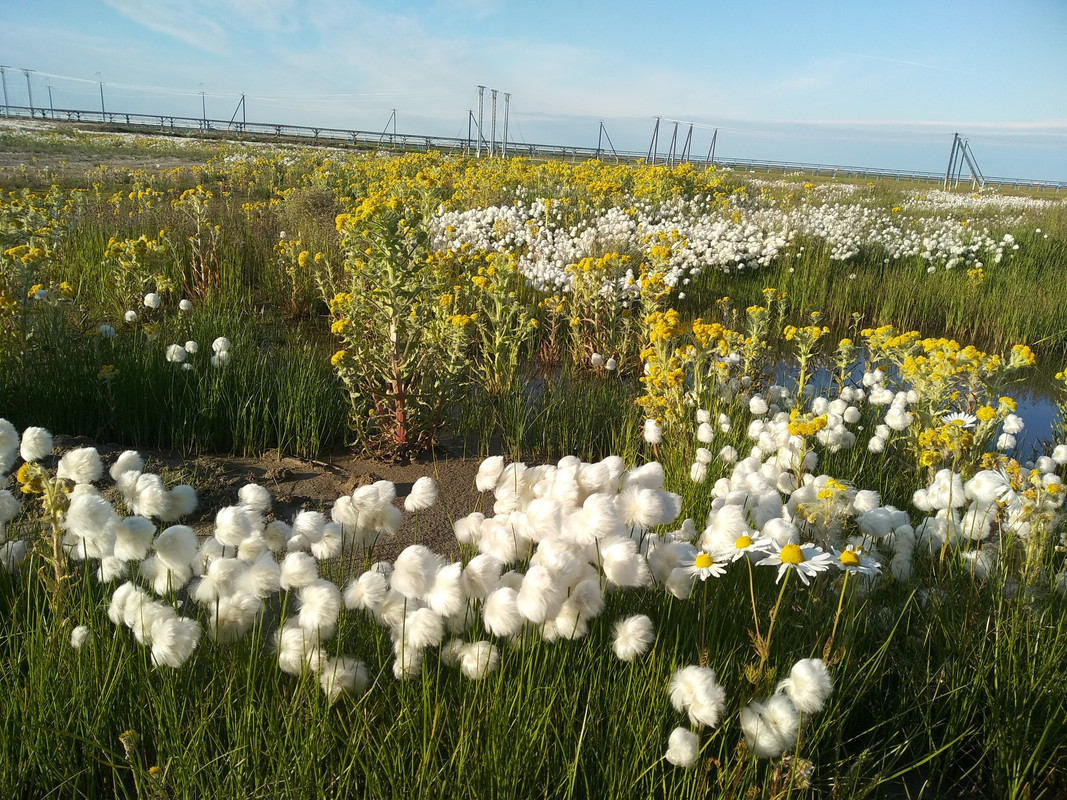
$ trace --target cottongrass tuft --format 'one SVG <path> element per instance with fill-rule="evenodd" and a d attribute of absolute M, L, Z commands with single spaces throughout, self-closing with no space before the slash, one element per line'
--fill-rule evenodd
<path fill-rule="evenodd" d="M 341 602 L 341 591 L 333 582 L 323 579 L 316 579 L 302 587 L 299 594 L 300 604 L 298 623 L 306 632 L 317 632 L 321 641 L 330 638 L 336 633 Z"/>
<path fill-rule="evenodd" d="M 740 713 L 740 720 L 748 747 L 758 758 L 773 758 L 781 755 L 796 746 L 800 723 L 799 713 L 791 700 L 784 694 L 774 694 L 764 702 L 751 701 Z"/>
<path fill-rule="evenodd" d="M 612 648 L 617 658 L 622 661 L 628 662 L 641 655 L 646 653 L 655 639 L 655 632 L 653 622 L 648 616 L 641 614 L 636 614 L 615 622 Z"/>
<path fill-rule="evenodd" d="M 414 544 L 404 549 L 396 558 L 390 584 L 393 589 L 408 598 L 419 598 L 425 596 L 432 586 L 438 569 L 443 565 L 444 558 L 422 545 Z"/>
<path fill-rule="evenodd" d="M 488 554 L 481 553 L 471 559 L 463 569 L 461 576 L 461 589 L 464 594 L 472 599 L 483 600 L 498 586 L 503 566 L 499 560 Z"/>
<path fill-rule="evenodd" d="M 62 525 L 67 532 L 63 542 L 71 547 L 71 557 L 77 560 L 84 560 L 88 558 L 100 558 L 111 554 L 115 535 L 115 524 L 118 520 L 118 516 L 109 502 L 97 494 L 93 490 L 72 495 Z"/>
<path fill-rule="evenodd" d="M 497 669 L 499 662 L 499 651 L 494 645 L 487 641 L 478 641 L 463 645 L 460 653 L 459 666 L 464 676 L 471 680 L 481 680 Z"/>
<path fill-rule="evenodd" d="M 51 433 L 42 427 L 28 427 L 23 431 L 21 439 L 20 454 L 23 460 L 27 462 L 35 462 L 49 455 L 53 449 L 53 438 Z"/>
<path fill-rule="evenodd" d="M 181 345 L 175 343 L 168 346 L 165 352 L 165 358 L 169 363 L 182 364 L 186 361 L 187 355 L 187 350 Z"/>
<path fill-rule="evenodd" d="M 0 564 L 7 572 L 14 572 L 25 559 L 27 553 L 27 549 L 25 541 L 19 540 L 13 540 L 0 545 Z"/>
<path fill-rule="evenodd" d="M 135 450 L 127 450 L 120 454 L 109 470 L 109 474 L 114 481 L 118 482 L 120 476 L 126 473 L 135 473 L 139 474 L 143 472 L 145 465 L 141 456 Z"/>
<path fill-rule="evenodd" d="M 327 656 L 318 644 L 317 636 L 310 634 L 293 621 L 289 620 L 273 634 L 279 668 L 287 674 L 299 676 L 306 670 L 318 672 Z"/>
<path fill-rule="evenodd" d="M 13 465 L 15 457 L 19 450 L 20 437 L 14 425 L 4 418 L 0 418 L 0 477 L 7 473 Z"/>
<path fill-rule="evenodd" d="M 255 512 L 250 511 L 249 507 L 243 505 L 225 507 L 219 510 L 216 515 L 214 533 L 215 538 L 223 544 L 228 546 L 237 547 L 255 531 Z"/>
<path fill-rule="evenodd" d="M 313 556 L 321 561 L 332 559 L 340 555 L 343 549 L 344 542 L 343 535 L 343 527 L 338 523 L 333 522 L 324 524 L 321 535 L 318 540 L 310 545 L 310 549 Z"/>
<path fill-rule="evenodd" d="M 196 535 L 192 528 L 182 525 L 174 525 L 161 532 L 154 542 L 156 556 L 164 566 L 172 570 L 179 570 L 190 566 L 196 556 L 198 543 Z"/>
<path fill-rule="evenodd" d="M 91 633 L 89 628 L 84 625 L 80 625 L 73 628 L 70 638 L 70 646 L 76 650 L 80 650 L 91 638 Z"/>
<path fill-rule="evenodd" d="M 369 678 L 366 664 L 352 655 L 342 655 L 334 659 L 328 658 L 324 663 L 319 677 L 322 690 L 331 704 L 337 701 L 342 694 L 353 696 L 362 694 L 368 683 Z"/>
<path fill-rule="evenodd" d="M 343 597 L 345 607 L 351 610 L 365 610 L 374 612 L 380 607 L 388 592 L 389 588 L 386 576 L 374 569 L 361 574 L 347 585 Z"/>
<path fill-rule="evenodd" d="M 151 631 L 152 662 L 155 667 L 164 666 L 178 668 L 186 662 L 200 641 L 203 631 L 196 621 L 185 617 L 176 616 L 157 619 L 153 624 Z"/>
<path fill-rule="evenodd" d="M 0 544 L 4 539 L 4 531 L 3 527 L 17 515 L 21 505 L 8 489 L 0 489 Z"/>
<path fill-rule="evenodd" d="M 253 483 L 249 483 L 241 487 L 238 492 L 238 500 L 240 505 L 258 513 L 264 513 L 269 509 L 273 499 L 269 490 L 262 486 Z"/>
<path fill-rule="evenodd" d="M 718 681 L 715 671 L 709 668 L 692 665 L 676 670 L 669 685 L 669 698 L 676 711 L 688 713 L 691 723 L 713 727 L 717 725 L 725 707 L 725 691 Z"/>
<path fill-rule="evenodd" d="M 292 521 L 292 536 L 300 536 L 308 543 L 312 544 L 316 543 L 322 538 L 326 523 L 326 517 L 321 512 L 306 510 L 301 510 Z"/>
<path fill-rule="evenodd" d="M 662 430 L 657 420 L 653 418 L 646 418 L 643 429 L 643 438 L 648 444 L 657 445 L 662 441 Z"/>
<path fill-rule="evenodd" d="M 318 566 L 316 560 L 307 553 L 299 552 L 291 552 L 283 560 L 280 573 L 280 587 L 285 590 L 298 589 L 310 584 L 318 578 Z"/>
<path fill-rule="evenodd" d="M 280 590 L 280 568 L 271 554 L 265 552 L 238 573 L 236 583 L 237 591 L 259 599 L 266 599 Z"/>
<path fill-rule="evenodd" d="M 418 608 L 404 615 L 401 626 L 393 630 L 397 636 L 396 645 L 401 643 L 406 647 L 421 650 L 427 647 L 439 646 L 444 636 L 444 627 L 442 617 L 430 608 Z"/>
<path fill-rule="evenodd" d="M 691 730 L 681 727 L 677 727 L 671 732 L 668 742 L 668 749 L 665 755 L 666 760 L 672 764 L 684 768 L 689 768 L 695 765 L 699 752 L 699 736 Z"/>
<path fill-rule="evenodd" d="M 222 644 L 228 644 L 238 641 L 250 631 L 263 607 L 262 601 L 247 594 L 239 593 L 218 598 L 212 607 L 212 611 L 208 626 L 209 637 Z"/>
<path fill-rule="evenodd" d="M 480 464 L 476 479 L 476 487 L 479 492 L 486 492 L 491 491 L 496 487 L 504 468 L 505 463 L 502 455 L 488 457 Z"/>
<path fill-rule="evenodd" d="M 103 465 L 97 450 L 91 447 L 85 447 L 69 451 L 59 461 L 56 474 L 58 478 L 68 480 L 75 484 L 90 484 L 99 479 L 103 473 Z"/>
<path fill-rule="evenodd" d="M 424 510 L 430 507 L 436 502 L 438 495 L 438 487 L 432 478 L 428 476 L 422 476 L 415 481 L 409 494 L 405 499 L 404 507 L 407 512 L 416 512 Z"/>
<path fill-rule="evenodd" d="M 822 711 L 833 690 L 833 682 L 826 665 L 820 658 L 801 659 L 794 664 L 788 677 L 782 680 L 776 688 L 776 693 L 785 693 L 799 712 L 813 714 Z"/>
<path fill-rule="evenodd" d="M 486 598 L 482 610 L 483 621 L 488 632 L 496 636 L 504 637 L 513 636 L 521 630 L 525 622 L 517 607 L 518 593 L 514 588 L 507 586 L 502 586 L 489 594 Z"/>

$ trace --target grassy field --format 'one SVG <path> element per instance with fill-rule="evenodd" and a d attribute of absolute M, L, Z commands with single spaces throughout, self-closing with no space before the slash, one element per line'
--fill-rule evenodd
<path fill-rule="evenodd" d="M 465 159 L 69 135 L 0 132 L 0 152 L 34 152 L 38 165 L 3 173 L 0 234 L 0 794 L 12 797 L 575 797 L 1060 797 L 1067 789 L 1067 636 L 1062 424 L 1035 459 L 1019 455 L 1027 432 L 1012 394 L 1038 368 L 1056 392 L 1067 322 L 1057 268 L 1067 248 L 1063 199 L 831 181 L 767 180 L 721 170 Z M 481 504 L 453 522 L 462 557 L 455 562 L 413 544 L 393 564 L 376 561 L 375 546 L 437 499 L 431 482 L 403 489 L 382 481 L 278 519 L 268 492 L 252 485 L 204 531 L 185 525 L 197 487 L 176 487 L 149 472 L 133 451 L 105 464 L 91 447 L 54 453 L 52 432 L 139 449 L 319 456 L 344 447 L 404 461 L 445 441 L 465 441 L 479 458 Z M 142 166 L 59 168 L 75 156 L 92 163 L 110 146 Z"/>

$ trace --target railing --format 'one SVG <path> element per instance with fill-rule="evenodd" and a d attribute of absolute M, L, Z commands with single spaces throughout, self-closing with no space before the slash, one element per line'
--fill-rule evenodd
<path fill-rule="evenodd" d="M 73 123 L 98 124 L 134 129 L 139 132 L 212 134 L 221 136 L 306 142 L 315 144 L 425 151 L 433 150 L 471 154 L 478 150 L 478 139 L 370 131 L 297 125 L 120 112 L 7 106 L 5 116 Z M 714 158 L 714 166 L 754 172 L 837 176 L 848 178 L 873 178 L 943 183 L 944 175 L 931 172 L 763 160 Z M 605 150 L 601 148 L 508 142 L 505 151 L 508 155 L 535 158 L 559 158 L 575 160 L 598 159 L 631 162 L 648 159 L 645 152 Z M 986 177 L 986 186 L 1067 190 L 1067 182 L 1011 178 Z M 682 159 L 656 155 L 656 163 L 682 164 Z M 701 165 L 708 163 L 706 159 L 689 157 L 686 162 Z M 488 154 L 489 144 L 483 138 L 481 151 Z"/>

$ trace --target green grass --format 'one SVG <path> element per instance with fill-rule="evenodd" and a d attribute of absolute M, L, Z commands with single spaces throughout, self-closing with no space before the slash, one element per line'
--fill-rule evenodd
<path fill-rule="evenodd" d="M 541 642 L 534 627 L 521 649 L 502 643 L 499 670 L 473 683 L 429 654 L 414 680 L 393 680 L 391 648 L 384 631 L 362 615 L 343 614 L 341 632 L 325 645 L 330 653 L 353 653 L 369 665 L 367 693 L 328 705 L 313 676 L 291 677 L 278 671 L 268 641 L 276 615 L 269 612 L 243 642 L 221 647 L 205 637 L 190 663 L 178 670 L 151 667 L 146 649 L 106 618 L 107 586 L 76 576 L 66 620 L 54 619 L 33 563 L 16 577 L 0 572 L 0 598 L 7 620 L 0 643 L 5 669 L 0 673 L 1 791 L 8 797 L 68 796 L 285 797 L 369 795 L 373 797 L 630 796 L 685 797 L 694 793 L 736 796 L 787 786 L 773 764 L 746 754 L 735 713 L 752 697 L 763 697 L 798 658 L 821 655 L 830 629 L 840 587 L 823 577 L 810 588 L 789 584 L 765 679 L 754 687 L 743 672 L 752 662 L 747 573 L 743 566 L 698 587 L 691 601 L 679 601 L 650 590 L 615 592 L 585 640 Z M 964 571 L 925 566 L 938 587 L 916 591 L 887 584 L 846 600 L 830 660 L 836 687 L 828 707 L 805 726 L 801 755 L 815 764 L 810 796 L 1053 797 L 1067 779 L 1067 702 L 1059 689 L 1067 656 L 1067 632 L 1062 599 L 1005 597 L 996 580 L 975 583 Z M 716 729 L 702 732 L 699 766 L 681 771 L 660 760 L 671 728 L 687 723 L 669 704 L 666 687 L 675 668 L 700 662 L 714 667 L 727 694 L 727 715 Z M 627 665 L 610 652 L 610 622 L 638 610 L 654 618 L 658 635 L 651 652 Z M 764 621 L 777 592 L 771 570 L 756 568 L 755 597 Z M 82 650 L 73 650 L 66 640 L 74 623 L 89 625 L 94 637 Z M 119 737 L 135 730 L 141 744 L 128 758 Z"/>
<path fill-rule="evenodd" d="M 737 561 L 721 579 L 698 583 L 690 600 L 674 599 L 660 586 L 606 592 L 604 609 L 583 638 L 551 642 L 531 623 L 517 643 L 466 629 L 461 639 L 490 638 L 499 649 L 500 667 L 480 681 L 467 680 L 432 648 L 411 680 L 394 680 L 391 636 L 368 615 L 343 611 L 338 635 L 323 643 L 329 655 L 353 654 L 368 665 L 368 690 L 330 705 L 312 673 L 296 677 L 280 672 L 271 635 L 298 607 L 294 591 L 270 598 L 248 637 L 228 646 L 204 637 L 189 663 L 177 670 L 152 667 L 148 650 L 106 616 L 114 584 L 102 585 L 77 563 L 61 613 L 49 593 L 42 550 L 15 571 L 0 570 L 0 796 L 7 797 L 610 797 L 1059 798 L 1067 789 L 1067 607 L 1052 585 L 1063 556 L 1050 551 L 1038 577 L 1021 583 L 1010 541 L 991 576 L 978 578 L 953 554 L 916 555 L 912 577 L 864 584 L 836 573 L 775 584 L 775 571 Z M 18 301 L 32 284 L 72 284 L 72 298 L 16 304 L 0 347 L 0 412 L 20 429 L 32 424 L 134 447 L 204 452 L 319 454 L 347 443 L 349 402 L 328 361 L 337 343 L 327 331 L 329 312 L 308 272 L 286 271 L 273 250 L 282 229 L 337 270 L 340 254 L 331 217 L 382 181 L 412 178 L 425 161 L 347 163 L 334 175 L 319 155 L 304 154 L 289 160 L 217 162 L 165 176 L 100 174 L 35 274 L 3 274 Z M 931 273 L 918 261 L 887 265 L 877 249 L 834 263 L 818 241 L 798 239 L 766 268 L 729 275 L 708 269 L 676 304 L 683 318 L 719 319 L 715 301 L 728 294 L 741 315 L 772 285 L 789 296 L 771 327 L 802 322 L 814 306 L 841 331 L 888 322 L 997 349 L 1019 340 L 1053 353 L 1067 338 L 1063 288 L 1053 268 L 1067 249 L 1067 214 L 1058 208 L 1028 218 L 1016 234 L 1020 249 L 974 286 L 963 269 Z M 542 327 L 512 385 L 494 394 L 473 385 L 449 411 L 449 432 L 471 443 L 466 455 L 500 452 L 533 465 L 576 454 L 589 462 L 615 453 L 630 465 L 658 459 L 683 512 L 700 530 L 733 467 L 714 457 L 703 484 L 688 479 L 696 448 L 688 406 L 658 446 L 644 443 L 634 340 L 619 344 L 620 371 L 590 368 L 586 343 L 551 339 L 541 310 Z M 738 714 L 750 700 L 764 699 L 801 658 L 825 658 L 836 686 L 825 710 L 805 721 L 795 761 L 756 759 L 745 746 Z M 912 496 L 928 479 L 902 440 L 879 456 L 864 447 L 884 411 L 864 407 L 857 447 L 821 455 L 815 472 L 833 475 L 913 514 Z M 157 312 L 138 306 L 139 322 L 128 325 L 101 261 L 109 237 L 153 236 L 166 227 L 175 253 L 161 276 L 176 285 Z M 713 667 L 727 695 L 722 721 L 700 732 L 701 753 L 692 769 L 673 768 L 663 757 L 671 730 L 690 723 L 670 706 L 667 687 L 676 669 L 693 663 Z M 572 222 L 602 202 L 552 165 L 500 165 L 451 177 L 470 196 L 505 200 L 522 177 L 569 199 Z M 207 217 L 219 227 L 212 282 L 196 283 L 191 222 L 168 203 L 196 183 L 215 191 Z M 624 664 L 611 654 L 612 623 L 638 611 L 653 619 L 657 639 L 648 653 Z M 734 425 L 706 447 L 750 450 L 748 401 L 720 399 L 711 414 L 728 413 Z M 656 202 L 698 185 L 693 174 L 643 176 Z M 371 554 L 358 552 L 321 570 L 340 585 L 367 565 Z M 127 192 L 147 182 L 166 192 L 168 202 L 135 211 Z M 32 495 L 6 536 L 41 537 Z M 582 321 L 613 347 L 632 316 Z M 199 342 L 187 371 L 165 359 L 168 343 Z M 219 335 L 232 340 L 232 363 L 221 369 L 210 366 L 211 344 Z M 768 353 L 748 378 L 767 379 L 775 369 L 780 332 L 774 329 Z M 208 614 L 181 592 L 165 599 L 206 627 Z M 87 624 L 94 637 L 81 651 L 69 646 L 70 631 Z M 6 248 L 23 240 L 22 224 L 2 230 Z M 892 203 L 891 187 L 869 190 L 871 203 Z M 90 335 L 103 322 L 118 329 L 114 339 Z M 183 295 L 195 299 L 191 314 L 175 310 Z"/>

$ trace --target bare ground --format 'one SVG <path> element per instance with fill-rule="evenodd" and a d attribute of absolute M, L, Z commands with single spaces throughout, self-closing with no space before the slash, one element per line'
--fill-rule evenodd
<path fill-rule="evenodd" d="M 430 508 L 415 515 L 405 512 L 403 524 L 395 539 L 382 542 L 375 548 L 375 559 L 393 560 L 404 547 L 417 542 L 452 558 L 458 558 L 458 544 L 453 534 L 452 521 L 492 503 L 492 498 L 477 492 L 473 485 L 481 459 L 432 454 L 405 465 L 366 459 L 348 452 L 338 452 L 319 462 L 274 454 L 256 458 L 212 455 L 185 457 L 171 452 L 138 450 L 145 461 L 145 471 L 161 474 L 167 487 L 186 482 L 196 490 L 199 503 L 192 520 L 182 520 L 204 536 L 210 535 L 216 512 L 223 507 L 236 504 L 239 488 L 253 482 L 271 491 L 274 501 L 267 517 L 290 522 L 300 510 L 319 510 L 328 516 L 333 501 L 360 486 L 382 479 L 394 482 L 400 507 L 416 479 L 428 475 L 436 480 L 439 491 L 438 501 Z M 56 436 L 56 455 L 76 447 L 95 446 L 108 468 L 125 448 L 112 444 L 99 444 L 82 437 Z M 110 479 L 101 482 L 106 487 Z"/>

